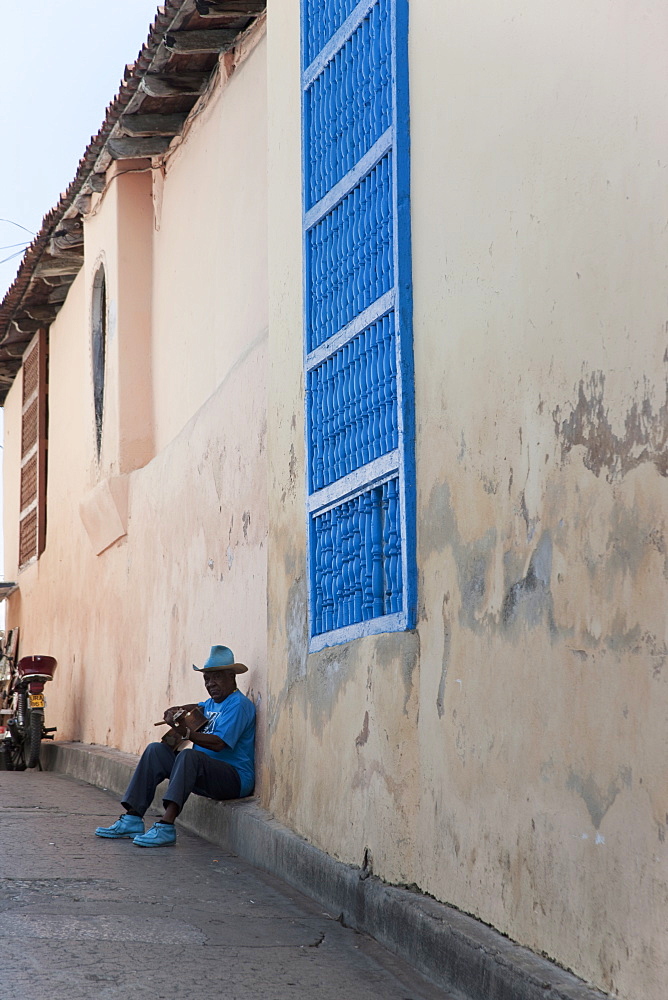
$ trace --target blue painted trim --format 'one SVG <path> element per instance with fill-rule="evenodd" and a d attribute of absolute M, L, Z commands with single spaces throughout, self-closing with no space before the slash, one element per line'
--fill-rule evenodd
<path fill-rule="evenodd" d="M 395 275 L 397 294 L 397 345 L 399 350 L 398 381 L 399 438 L 402 461 L 401 489 L 402 554 L 404 581 L 404 606 L 407 611 L 407 628 L 414 628 L 417 620 L 416 507 L 415 432 L 415 405 L 412 318 L 413 314 L 410 198 L 410 119 L 408 54 L 409 8 L 408 0 L 395 0 L 392 27 L 393 77 L 395 81 L 394 99 L 395 103 L 394 118 L 396 141 L 394 181 L 395 191 Z"/>
<path fill-rule="evenodd" d="M 395 304 L 395 291 L 393 287 L 392 289 L 379 298 L 334 335 L 307 355 L 305 364 L 308 371 L 316 367 L 378 319 L 393 309 Z"/>
<path fill-rule="evenodd" d="M 340 202 L 344 199 L 366 174 L 370 172 L 373 168 L 392 147 L 394 143 L 394 128 L 390 127 L 344 177 L 321 199 L 307 211 L 304 220 L 304 226 L 307 231 L 319 222 Z"/>
<path fill-rule="evenodd" d="M 331 60 L 354 32 L 370 11 L 379 0 L 361 0 L 336 32 L 330 39 L 303 73 L 302 78 L 302 89 L 307 89 L 320 74 Z M 304 0 L 302 0 L 302 40 L 304 37 Z M 303 47 L 301 64 L 303 65 Z"/>
<path fill-rule="evenodd" d="M 307 154 L 309 127 L 307 111 L 306 90 L 302 86 L 300 95 L 301 105 L 301 163 L 302 185 L 302 217 L 305 218 L 307 195 L 310 185 L 309 159 Z M 315 620 L 314 606 L 315 584 L 315 562 L 313 548 L 310 513 L 306 509 L 305 514 L 306 544 L 306 568 L 308 581 L 307 594 L 307 613 L 309 636 L 312 631 L 312 624 Z M 305 371 L 308 337 L 308 306 L 306 300 L 310 250 L 307 230 L 302 223 L 302 340 Z M 307 386 L 307 380 L 304 376 L 305 414 L 304 430 L 305 478 L 305 488 L 308 496 L 308 486 L 312 482 L 310 437 L 311 421 L 311 401 Z M 301 45 L 300 50 L 300 66 L 304 65 L 305 55 L 307 51 L 306 36 L 306 0 L 300 0 Z"/>
<path fill-rule="evenodd" d="M 308 509 L 310 514 L 321 513 L 370 489 L 395 476 L 400 468 L 398 449 L 385 454 L 329 485 L 310 495 L 307 500 Z"/>
<path fill-rule="evenodd" d="M 310 636 L 309 653 L 320 651 L 324 648 L 345 643 L 362 637 L 407 630 L 408 626 L 405 612 L 400 612 L 388 615 L 351 625 L 335 630 Z"/>
<path fill-rule="evenodd" d="M 363 478 L 363 470 L 358 470 L 311 496 L 306 506 L 308 575 L 310 583 L 308 597 L 309 635 L 313 630 L 316 594 L 312 536 L 313 514 L 335 506 L 399 473 L 401 531 L 403 608 L 401 612 L 365 621 L 311 637 L 309 647 L 310 653 L 364 636 L 414 628 L 417 618 L 415 434 L 412 323 L 412 269 L 410 239 L 410 165 L 408 63 L 408 0 L 391 0 L 393 123 L 349 173 L 315 205 L 307 211 L 307 193 L 310 188 L 307 142 L 308 130 L 306 91 L 374 6 L 377 0 L 362 0 L 302 75 L 302 144 L 303 290 L 306 297 L 310 265 L 308 232 L 334 208 L 389 149 L 393 149 L 393 242 L 394 288 L 308 355 L 308 305 L 303 309 L 303 346 L 305 371 L 310 370 L 380 316 L 395 309 L 395 342 L 397 353 L 397 386 L 399 449 L 363 467 L 376 479 Z M 311 484 L 311 398 L 307 388 L 305 395 L 306 422 L 305 426 L 306 482 Z M 305 0 L 301 0 L 302 38 L 302 64 L 305 50 Z M 391 143 L 384 144 L 391 134 Z"/>
<path fill-rule="evenodd" d="M 302 215 L 304 216 L 306 209 L 306 193 L 310 184 L 309 161 L 307 153 L 309 126 L 307 110 L 306 93 L 303 87 L 300 94 L 301 103 L 301 157 L 302 179 Z M 301 14 L 301 58 L 306 49 L 305 30 L 305 6 L 306 0 L 300 0 Z M 307 242 L 304 230 L 303 235 L 303 273 L 305 278 L 307 272 L 306 261 Z M 306 312 L 304 308 L 304 328 L 306 332 Z M 306 287 L 305 281 L 303 287 L 304 291 Z"/>

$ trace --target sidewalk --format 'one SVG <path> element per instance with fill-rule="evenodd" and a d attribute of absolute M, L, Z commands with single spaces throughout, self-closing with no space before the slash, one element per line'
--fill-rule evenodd
<path fill-rule="evenodd" d="M 286 892 L 306 893 L 316 911 L 339 917 L 343 925 L 370 936 L 413 969 L 415 977 L 422 975 L 446 992 L 435 995 L 461 1000 L 606 1000 L 606 995 L 588 986 L 581 980 L 460 911 L 417 892 L 394 887 L 358 868 L 335 860 L 275 820 L 254 798 L 222 803 L 192 795 L 177 822 L 177 828 L 205 838 L 211 850 L 239 856 L 264 874 L 282 879 Z M 105 818 L 114 820 L 121 808 L 116 804 L 124 791 L 137 761 L 135 756 L 105 747 L 59 741 L 42 745 L 42 763 L 45 768 L 81 780 L 115 794 L 115 802 Z M 340 994 L 354 998 L 374 995 L 356 991 Z M 403 992 L 404 1000 L 417 997 L 414 989 Z M 159 809 L 163 788 L 159 788 L 154 804 Z M 381 993 L 390 999 L 395 994 Z"/>
<path fill-rule="evenodd" d="M 112 795 L 58 772 L 0 772 L 0 889 L 0 1000 L 151 1000 L 194 995 L 202 1000 L 261 1000 L 353 998 L 357 1000 L 445 1000 L 452 996 L 423 981 L 412 969 L 368 937 L 345 927 L 318 905 L 274 877 L 260 872 L 239 858 L 180 828 L 176 847 L 151 850 L 137 848 L 129 841 L 103 840 L 92 835 L 96 826 L 113 821 L 121 810 Z"/>

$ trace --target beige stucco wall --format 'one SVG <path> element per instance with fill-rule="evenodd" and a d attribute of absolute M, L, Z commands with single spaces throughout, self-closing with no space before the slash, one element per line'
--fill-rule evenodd
<path fill-rule="evenodd" d="M 124 162 L 86 223 L 86 262 L 50 332 L 47 546 L 39 561 L 17 574 L 21 592 L 10 599 L 8 625 L 21 625 L 21 653 L 51 653 L 60 661 L 55 680 L 47 690 L 47 724 L 58 725 L 58 739 L 77 739 L 136 751 L 163 731 L 153 728 L 166 705 L 200 699 L 206 692 L 190 664 L 204 662 L 213 643 L 226 642 L 251 669 L 238 685 L 253 696 L 259 708 L 259 746 L 263 743 L 266 678 L 266 388 L 267 322 L 266 217 L 261 210 L 266 187 L 266 151 L 254 131 L 266 132 L 266 62 L 261 30 L 234 70 L 220 78 L 189 137 L 185 136 L 162 182 L 162 220 L 154 202 L 154 177 L 144 161 Z M 92 393 L 90 330 L 92 281 L 100 260 L 106 265 L 108 302 L 107 362 L 104 425 L 100 461 L 96 453 Z M 7 579 L 16 578 L 21 377 L 9 392 L 5 408 L 5 526 Z M 96 555 L 113 514 L 128 530 Z M 256 191 L 257 206 L 245 213 L 234 192 L 246 184 Z M 233 280 L 240 273 L 253 293 L 252 308 L 240 308 L 244 293 Z M 223 240 L 219 222 L 228 218 Z M 189 188 L 183 177 L 198 178 Z"/>
<path fill-rule="evenodd" d="M 665 734 L 668 701 L 666 666 L 666 417 L 668 78 L 665 63 L 668 16 L 660 3 L 410 2 L 410 53 L 419 609 L 415 633 L 360 640 L 307 656 L 302 354 L 299 113 L 299 3 L 273 4 L 269 21 L 270 454 L 269 651 L 269 803 L 277 816 L 338 858 L 360 865 L 368 847 L 377 874 L 392 882 L 412 884 L 463 909 L 620 997 L 662 1000 L 668 971 Z"/>
<path fill-rule="evenodd" d="M 156 232 L 154 242 L 154 274 L 161 287 L 153 293 L 153 322 L 160 335 L 154 337 L 152 359 L 155 385 L 162 387 L 154 396 L 156 447 L 161 449 L 181 427 L 184 415 L 190 416 L 220 383 L 224 375 L 249 346 L 248 331 L 267 331 L 267 310 L 266 53 L 264 36 L 255 32 L 242 50 L 242 62 L 232 71 L 231 55 L 221 62 L 221 82 L 187 129 L 185 141 L 167 162 L 163 186 L 156 177 Z"/>

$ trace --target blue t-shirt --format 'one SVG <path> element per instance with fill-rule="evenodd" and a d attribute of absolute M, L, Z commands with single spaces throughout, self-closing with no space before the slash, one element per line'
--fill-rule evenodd
<path fill-rule="evenodd" d="M 234 691 L 223 701 L 214 701 L 212 697 L 198 703 L 209 721 L 201 732 L 219 736 L 227 745 L 221 750 L 207 750 L 203 747 L 194 747 L 201 753 L 206 753 L 218 760 L 224 760 L 226 764 L 231 764 L 241 779 L 240 797 L 251 794 L 255 785 L 255 704 L 240 691 Z"/>

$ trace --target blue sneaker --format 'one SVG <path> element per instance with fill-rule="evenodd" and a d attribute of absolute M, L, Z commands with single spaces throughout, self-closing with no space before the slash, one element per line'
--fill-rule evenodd
<path fill-rule="evenodd" d="M 142 817 L 124 814 L 112 825 L 108 827 L 98 827 L 95 831 L 95 835 L 105 838 L 116 839 L 134 839 L 136 836 L 144 833 L 144 823 Z"/>
<path fill-rule="evenodd" d="M 176 842 L 176 833 L 174 825 L 158 821 L 147 832 L 133 838 L 133 842 L 136 846 L 145 847 L 156 847 L 174 845 Z"/>

